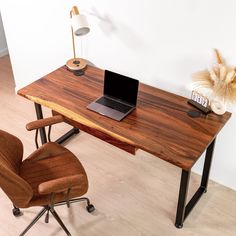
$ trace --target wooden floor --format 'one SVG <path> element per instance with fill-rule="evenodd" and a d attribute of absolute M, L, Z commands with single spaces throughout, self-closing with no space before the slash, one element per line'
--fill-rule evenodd
<path fill-rule="evenodd" d="M 180 176 L 181 170 L 142 151 L 138 151 L 135 157 L 85 133 L 81 133 L 65 145 L 77 155 L 84 166 L 89 177 L 90 187 L 87 195 L 97 209 L 92 215 L 86 212 L 84 203 L 74 204 L 69 210 L 64 206 L 56 209 L 73 236 L 175 236 L 205 236 L 215 236 L 236 235 L 236 192 L 225 187 L 210 181 L 208 190 L 185 223 L 183 229 L 175 229 L 174 224 Z M 25 99 L 15 95 L 13 77 L 8 56 L 0 58 L 0 128 L 18 136 L 22 141 L 25 148 L 24 153 L 25 157 L 34 150 L 34 133 L 26 131 L 25 124 L 35 119 L 33 104 Z M 23 216 L 16 218 L 11 214 L 12 204 L 1 190 L 0 192 L 0 236 L 14 236 L 19 234 L 38 212 L 40 208 L 23 209 Z M 40 235 L 61 236 L 65 234 L 51 216 L 49 224 L 44 224 L 44 217 L 31 229 L 27 235 Z M 57 137 L 68 130 L 69 126 L 61 124 L 53 127 L 53 138 Z M 192 173 L 189 192 L 193 193 L 198 186 L 200 177 Z M 50 115 L 49 111 L 45 110 L 45 116 Z"/>

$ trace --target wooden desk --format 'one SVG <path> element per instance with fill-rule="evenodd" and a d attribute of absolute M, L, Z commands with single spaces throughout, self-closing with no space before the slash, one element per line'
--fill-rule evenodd
<path fill-rule="evenodd" d="M 120 148 L 133 154 L 139 148 L 152 154 L 182 169 L 179 197 L 176 218 L 176 227 L 181 228 L 185 219 L 204 192 L 206 192 L 211 163 L 215 140 L 216 136 L 231 116 L 228 112 L 222 116 L 218 116 L 212 113 L 196 118 L 192 118 L 187 115 L 188 110 L 195 110 L 187 102 L 186 98 L 152 87 L 141 83 L 139 89 L 137 109 L 120 122 L 107 118 L 87 109 L 86 106 L 102 94 L 103 86 L 103 79 L 104 71 L 98 68 L 88 66 L 84 76 L 75 76 L 64 66 L 49 74 L 18 91 L 18 94 L 34 102 L 35 102 L 36 110 L 38 119 L 42 117 L 41 105 L 45 106 L 53 110 L 53 112 L 62 114 L 65 118 L 67 123 L 106 141 Z M 198 190 L 186 206 L 186 201 L 189 179 L 192 167 L 206 149 L 207 149 L 201 184 Z M 45 130 L 41 130 L 41 138 L 43 143 L 46 142 Z"/>

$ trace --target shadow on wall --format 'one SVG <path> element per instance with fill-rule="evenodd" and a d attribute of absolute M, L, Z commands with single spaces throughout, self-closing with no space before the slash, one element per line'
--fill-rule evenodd
<path fill-rule="evenodd" d="M 92 9 L 93 10 L 87 13 L 92 16 L 93 16 L 99 20 L 99 22 L 98 24 L 101 30 L 106 36 L 110 36 L 113 32 L 117 31 L 117 27 L 116 29 L 114 22 L 113 24 L 111 17 L 110 16 L 106 14 L 107 15 L 102 16 L 94 6 Z"/>
<path fill-rule="evenodd" d="M 108 37 L 115 34 L 116 37 L 128 48 L 137 50 L 137 49 L 141 50 L 145 50 L 145 45 L 144 40 L 140 37 L 138 33 L 136 32 L 131 28 L 124 24 L 120 22 L 114 21 L 110 15 L 106 14 L 102 15 L 98 11 L 94 6 L 88 13 L 88 15 L 90 15 L 98 19 L 98 26 L 104 34 Z"/>

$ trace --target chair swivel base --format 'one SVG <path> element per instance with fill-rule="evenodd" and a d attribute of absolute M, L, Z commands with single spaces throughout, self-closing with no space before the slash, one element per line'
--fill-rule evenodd
<path fill-rule="evenodd" d="M 54 208 L 54 206 L 59 206 L 69 204 L 65 201 L 61 201 L 63 202 L 56 203 L 53 207 L 49 205 L 43 207 L 43 208 L 38 214 L 26 228 L 20 235 L 20 236 L 24 236 L 33 225 L 46 213 L 45 222 L 46 223 L 50 222 L 49 221 L 49 212 L 51 212 L 51 213 L 60 225 L 67 235 L 67 236 L 71 236 L 70 232 L 68 230 L 58 215 Z M 85 198 L 78 198 L 69 200 L 69 203 L 73 203 L 83 201 L 87 201 L 87 205 L 86 208 L 89 213 L 92 213 L 95 209 L 95 207 L 90 203 L 89 199 L 84 197 Z M 22 214 L 19 208 L 16 208 L 14 205 L 13 214 L 14 216 L 18 216 L 22 215 Z"/>

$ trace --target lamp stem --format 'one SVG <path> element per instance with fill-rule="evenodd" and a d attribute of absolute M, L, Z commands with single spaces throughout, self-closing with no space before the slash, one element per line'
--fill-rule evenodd
<path fill-rule="evenodd" d="M 72 33 L 72 37 L 73 49 L 74 59 L 76 62 L 76 56 L 75 47 L 74 36 L 73 27 L 71 27 Z"/>

